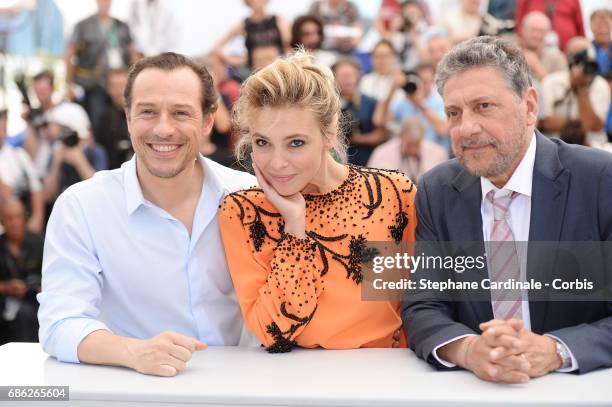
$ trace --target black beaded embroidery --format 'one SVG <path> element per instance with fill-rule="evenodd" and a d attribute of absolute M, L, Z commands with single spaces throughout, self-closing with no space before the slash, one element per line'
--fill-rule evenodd
<path fill-rule="evenodd" d="M 274 338 L 274 343 L 265 349 L 270 353 L 283 353 L 290 352 L 293 347 L 297 346 L 297 341 L 293 340 L 286 339 L 283 335 L 284 334 L 280 329 L 276 323 L 277 322 L 273 322 L 266 326 L 266 332 Z"/>
<path fill-rule="evenodd" d="M 349 165 L 349 175 L 339 187 L 327 194 L 304 194 L 306 204 L 307 214 L 317 214 L 321 220 L 317 222 L 315 217 L 307 217 L 306 234 L 312 242 L 312 247 L 318 254 L 322 261 L 321 278 L 328 273 L 331 259 L 341 265 L 346 271 L 346 277 L 359 285 L 363 281 L 362 264 L 369 262 L 377 253 L 376 249 L 366 248 L 367 237 L 360 233 L 340 233 L 358 225 L 356 219 L 375 221 L 374 215 L 394 198 L 397 203 L 397 212 L 379 220 L 391 223 L 387 226 L 389 237 L 396 242 L 400 242 L 409 219 L 405 210 L 409 205 L 404 206 L 400 192 L 391 174 L 396 173 L 403 178 L 403 174 L 392 171 L 358 167 Z M 262 189 L 254 189 L 236 192 L 230 195 L 240 210 L 239 216 L 243 226 L 247 228 L 255 251 L 260 252 L 267 238 L 278 246 L 288 237 L 284 231 L 284 223 L 279 213 L 268 210 L 254 202 L 251 198 L 253 193 L 263 194 Z M 274 343 L 266 349 L 272 353 L 288 352 L 297 345 L 292 337 L 299 328 L 308 324 L 316 310 L 306 317 L 301 318 L 288 312 L 284 301 L 280 311 L 284 317 L 296 322 L 284 333 L 274 321 L 266 326 L 267 333 L 273 338 Z M 323 228 L 322 220 L 326 216 L 332 227 L 336 221 L 338 233 L 327 237 L 316 232 L 317 225 Z M 351 205 L 351 200 L 362 199 L 361 205 L 365 211 L 360 214 L 356 208 L 353 212 L 342 212 L 342 207 Z M 347 241 L 348 253 L 344 254 L 331 249 L 330 242 Z M 355 196 L 354 191 L 361 182 L 368 196 L 364 197 Z M 391 188 L 393 192 L 391 196 L 383 195 L 383 183 Z M 415 186 L 411 182 L 407 188 L 402 189 L 402 193 L 410 193 Z M 276 228 L 271 227 L 275 223 L 267 218 L 278 218 Z M 252 214 L 247 215 L 246 207 L 253 208 Z M 337 213 L 329 213 L 332 208 L 340 209 Z M 279 274 L 273 267 L 271 272 Z M 297 255 L 296 262 L 301 258 Z"/>
<path fill-rule="evenodd" d="M 401 211 L 396 214 L 395 220 L 395 224 L 391 226 L 388 226 L 392 237 L 397 242 L 401 241 L 404 230 L 408 223 L 408 218 L 406 214 L 402 211 Z"/>
<path fill-rule="evenodd" d="M 284 301 L 281 305 L 281 311 L 282 315 L 289 319 L 296 321 L 297 323 L 291 325 L 291 327 L 285 332 L 281 331 L 277 324 L 274 322 L 266 326 L 267 333 L 271 335 L 274 340 L 274 343 L 265 349 L 270 353 L 284 353 L 289 352 L 297 345 L 296 341 L 291 339 L 293 335 L 300 327 L 305 325 L 309 322 L 316 311 L 317 306 L 309 316 L 301 318 L 288 312 L 286 309 L 286 304 Z"/>
<path fill-rule="evenodd" d="M 322 202 L 324 206 L 331 205 L 340 198 L 349 202 L 348 193 L 354 190 L 356 183 L 361 179 L 364 183 L 368 197 L 368 201 L 362 204 L 367 210 L 367 214 L 360 219 L 364 220 L 369 219 L 382 204 L 383 196 L 381 188 L 381 178 L 387 180 L 394 192 L 399 209 L 394 218 L 394 224 L 387 227 L 390 232 L 390 237 L 397 242 L 401 241 L 405 229 L 408 224 L 408 217 L 405 212 L 400 193 L 392 178 L 388 175 L 391 171 L 360 167 L 349 165 L 349 175 L 338 188 L 326 194 L 303 194 L 307 204 Z M 307 230 L 306 234 L 316 242 L 323 262 L 322 277 L 329 271 L 329 262 L 326 253 L 330 254 L 332 259 L 340 263 L 347 271 L 347 278 L 351 278 L 358 284 L 363 280 L 361 264 L 370 260 L 376 253 L 369 253 L 365 259 L 363 253 L 366 245 L 366 239 L 363 235 L 356 236 L 345 234 L 330 237 L 320 235 L 313 231 Z M 277 218 L 281 215 L 276 212 L 271 212 L 253 202 L 244 192 L 240 191 L 230 195 L 239 208 L 241 221 L 244 226 L 248 226 L 249 234 L 256 251 L 260 251 L 266 237 L 277 243 L 284 238 L 284 223 L 281 219 L 278 225 L 277 237 L 272 236 L 267 229 L 262 218 L 267 217 Z M 348 255 L 343 255 L 328 248 L 323 242 L 333 242 L 346 239 L 350 238 Z M 243 202 L 252 207 L 254 211 L 254 220 L 245 222 L 245 209 Z M 409 188 L 401 190 L 405 192 L 411 192 L 415 184 L 410 183 Z M 249 190 L 263 193 L 262 189 Z M 325 213 L 321 209 L 320 214 Z"/>

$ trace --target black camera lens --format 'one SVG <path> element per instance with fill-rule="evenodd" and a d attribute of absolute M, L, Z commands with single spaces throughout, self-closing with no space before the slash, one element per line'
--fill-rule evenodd
<path fill-rule="evenodd" d="M 598 65 L 596 62 L 590 61 L 585 61 L 583 64 L 583 71 L 585 75 L 590 75 L 588 76 L 596 75 L 598 71 Z"/>
<path fill-rule="evenodd" d="M 420 78 L 414 73 L 409 72 L 405 73 L 406 78 L 406 82 L 404 86 L 402 88 L 407 94 L 412 95 L 417 91 L 418 87 L 418 83 L 420 82 Z"/>
<path fill-rule="evenodd" d="M 598 65 L 595 59 L 589 56 L 587 48 L 584 50 L 576 53 L 568 57 L 569 66 L 580 66 L 584 74 L 588 76 L 592 76 L 597 74 L 598 70 Z"/>
<path fill-rule="evenodd" d="M 418 87 L 416 83 L 414 82 L 407 82 L 404 86 L 403 88 L 406 93 L 409 94 L 414 94 L 417 90 Z"/>
<path fill-rule="evenodd" d="M 79 137 L 77 132 L 67 127 L 63 126 L 59 135 L 58 139 L 67 147 L 72 147 L 76 146 L 79 142 Z"/>

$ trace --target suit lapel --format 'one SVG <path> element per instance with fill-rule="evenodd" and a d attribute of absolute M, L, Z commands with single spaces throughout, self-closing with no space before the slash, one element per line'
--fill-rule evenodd
<path fill-rule="evenodd" d="M 449 219 L 447 223 L 449 228 L 448 234 L 453 240 L 472 241 L 479 241 L 483 240 L 482 227 L 482 221 L 480 209 L 481 203 L 481 189 L 479 177 L 471 175 L 466 169 L 462 169 L 452 182 L 453 190 L 452 198 L 447 204 L 447 212 L 453 219 Z"/>
<path fill-rule="evenodd" d="M 557 145 L 545 137 L 536 130 L 536 156 L 533 175 L 529 237 L 529 242 L 556 242 L 561 240 L 561 236 L 565 211 L 570 178 L 569 172 L 564 169 L 559 159 Z M 554 259 L 537 252 L 537 246 L 530 245 L 528 253 L 527 279 L 533 278 L 537 281 L 545 281 L 549 279 L 553 271 Z M 536 332 L 543 332 L 548 303 L 544 301 L 532 301 L 530 305 L 530 315 L 532 330 Z"/>
<path fill-rule="evenodd" d="M 533 174 L 530 227 L 529 236 L 530 241 L 560 241 L 563 222 L 559 221 L 564 217 L 566 207 L 566 201 L 569 185 L 570 174 L 563 167 L 559 159 L 557 145 L 537 131 L 536 136 L 536 155 Z"/>

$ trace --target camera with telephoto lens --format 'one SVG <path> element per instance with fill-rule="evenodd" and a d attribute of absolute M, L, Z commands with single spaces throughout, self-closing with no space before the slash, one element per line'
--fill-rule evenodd
<path fill-rule="evenodd" d="M 48 123 L 46 116 L 43 110 L 39 108 L 30 108 L 27 113 L 25 119 L 28 124 L 37 131 L 43 128 L 47 127 Z"/>
<path fill-rule="evenodd" d="M 25 117 L 26 122 L 37 132 L 48 125 L 45 113 L 41 108 L 33 108 L 30 101 L 28 93 L 28 89 L 26 83 L 25 75 L 22 73 L 17 73 L 14 78 L 15 83 L 20 93 L 22 98 L 22 102 L 28 109 L 27 113 Z"/>
<path fill-rule="evenodd" d="M 406 82 L 403 86 L 402 89 L 409 95 L 413 95 L 418 90 L 419 82 L 420 84 L 420 79 L 418 75 L 414 72 L 412 71 L 406 71 L 408 72 L 404 72 L 404 74 L 406 78 Z"/>
<path fill-rule="evenodd" d="M 61 126 L 61 129 L 58 138 L 64 146 L 69 147 L 75 147 L 79 142 L 79 137 L 77 132 L 70 128 L 65 126 Z"/>
<path fill-rule="evenodd" d="M 581 66 L 584 74 L 588 76 L 593 76 L 597 74 L 598 70 L 598 65 L 594 57 L 589 55 L 588 49 L 584 49 L 584 50 L 572 55 L 568 56 L 569 67 L 577 66 Z"/>

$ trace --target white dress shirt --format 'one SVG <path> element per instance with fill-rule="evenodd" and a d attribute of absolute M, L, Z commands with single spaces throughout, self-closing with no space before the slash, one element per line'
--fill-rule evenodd
<path fill-rule="evenodd" d="M 92 178 L 71 186 L 56 201 L 47 229 L 44 252 L 42 279 L 42 291 L 38 296 L 39 303 L 40 341 L 44 350 L 61 361 L 78 363 L 77 350 L 79 343 L 94 330 L 106 329 L 117 335 L 146 339 L 168 330 L 196 338 L 211 345 L 237 345 L 243 341 L 252 344 L 252 338 L 245 329 L 224 254 L 217 218 L 218 206 L 228 193 L 256 185 L 256 179 L 249 174 L 229 169 L 199 155 L 198 160 L 204 171 L 203 189 L 196 208 L 191 236 L 181 222 L 164 210 L 144 198 L 136 173 L 136 158 L 123 164 L 120 169 L 99 172 Z"/>
<path fill-rule="evenodd" d="M 28 155 L 24 149 L 4 143 L 0 145 L 0 179 L 3 183 L 12 188 L 14 192 L 33 191 L 40 191 L 42 187 L 36 168 Z"/>
<path fill-rule="evenodd" d="M 481 206 L 481 214 L 484 240 L 486 244 L 490 239 L 493 222 L 493 204 L 486 197 L 491 190 L 498 191 L 504 189 L 520 193 L 511 202 L 508 208 L 507 220 L 512 231 L 515 242 L 525 242 L 516 245 L 520 268 L 521 280 L 526 281 L 527 259 L 527 243 L 529 239 L 529 233 L 531 214 L 531 204 L 533 175 L 536 153 L 536 138 L 533 134 L 528 148 L 523 158 L 508 181 L 502 189 L 497 188 L 491 181 L 484 177 L 480 177 L 482 195 Z M 527 291 L 523 290 L 521 308 L 523 322 L 526 329 L 531 330 L 529 304 Z M 433 352 L 434 357 L 442 364 L 448 367 L 454 367 L 455 365 L 438 357 L 437 349 L 449 343 L 470 335 L 463 335 L 445 342 L 435 348 Z M 577 362 L 570 350 L 561 340 L 553 336 L 549 335 L 565 346 L 572 358 L 572 367 L 558 370 L 564 372 L 574 370 L 578 368 Z"/>

